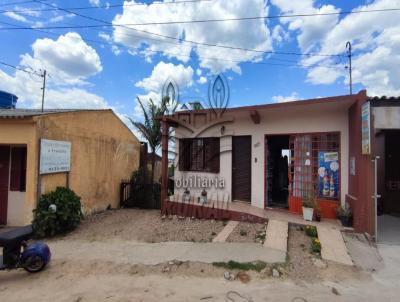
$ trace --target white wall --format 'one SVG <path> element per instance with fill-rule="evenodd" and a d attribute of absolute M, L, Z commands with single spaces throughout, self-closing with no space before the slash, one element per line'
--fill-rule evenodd
<path fill-rule="evenodd" d="M 7 222 L 7 225 L 12 226 L 20 226 L 24 225 L 24 212 L 25 192 L 9 191 L 8 196 Z"/>
<path fill-rule="evenodd" d="M 252 139 L 252 162 L 251 173 L 252 177 L 251 198 L 251 204 L 257 207 L 264 208 L 265 164 L 265 135 L 278 134 L 288 134 L 322 132 L 340 132 L 341 142 L 340 141 L 341 162 L 340 173 L 341 185 L 341 202 L 344 203 L 345 197 L 348 190 L 348 106 L 333 104 L 316 104 L 284 108 L 273 108 L 258 110 L 261 117 L 261 121 L 258 125 L 253 123 L 247 111 L 226 112 L 224 116 L 230 116 L 234 117 L 234 123 L 225 123 L 225 138 L 221 139 L 221 152 L 232 148 L 232 135 L 251 135 Z M 228 194 L 231 202 L 231 181 L 232 173 L 231 169 L 232 159 L 231 152 L 222 152 L 220 159 L 220 172 L 217 176 L 226 180 L 226 188 L 220 194 Z M 217 125 L 201 134 L 200 137 L 221 136 L 221 125 Z M 177 168 L 175 171 L 175 178 L 184 177 L 188 177 L 196 175 L 208 175 L 211 173 L 186 172 L 182 172 Z M 177 137 L 185 137 L 190 133 L 182 128 L 177 128 L 176 133 Z M 182 194 L 183 190 L 174 190 Z M 197 191 L 191 190 L 191 192 L 199 193 L 201 190 Z"/>

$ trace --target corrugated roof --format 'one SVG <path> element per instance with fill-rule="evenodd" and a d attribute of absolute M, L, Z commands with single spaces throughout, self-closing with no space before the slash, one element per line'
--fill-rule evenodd
<path fill-rule="evenodd" d="M 396 107 L 400 106 L 400 97 L 389 97 L 383 96 L 379 97 L 375 96 L 370 98 L 369 99 L 371 103 L 371 106 L 376 107 L 384 106 L 393 107 L 395 106 Z"/>
<path fill-rule="evenodd" d="M 0 109 L 0 118 L 24 118 L 43 115 L 61 113 L 71 112 L 82 111 L 97 111 L 110 110 L 108 109 L 46 109 L 42 111 L 41 109 Z"/>

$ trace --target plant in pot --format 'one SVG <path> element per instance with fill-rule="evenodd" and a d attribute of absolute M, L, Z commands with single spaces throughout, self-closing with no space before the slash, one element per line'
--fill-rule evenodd
<path fill-rule="evenodd" d="M 313 219 L 314 208 L 315 202 L 314 203 L 315 198 L 312 196 L 310 195 L 304 198 L 303 197 L 302 205 L 303 219 L 307 221 L 312 221 Z"/>
<path fill-rule="evenodd" d="M 347 206 L 343 207 L 344 206 L 340 206 L 337 210 L 337 217 L 341 222 L 344 227 L 351 227 L 352 225 L 352 218 L 353 218 L 351 209 Z"/>
<path fill-rule="evenodd" d="M 321 207 L 320 207 L 318 202 L 316 201 L 314 206 L 315 218 L 316 221 L 319 222 L 321 221 Z"/>

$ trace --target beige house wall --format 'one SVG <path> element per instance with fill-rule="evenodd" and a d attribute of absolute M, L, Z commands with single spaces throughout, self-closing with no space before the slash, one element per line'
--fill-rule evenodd
<path fill-rule="evenodd" d="M 41 194 L 52 191 L 58 186 L 66 186 L 69 176 L 69 187 L 79 195 L 86 214 L 104 209 L 110 206 L 114 208 L 119 205 L 119 191 L 121 179 L 129 178 L 132 172 L 139 167 L 139 153 L 140 143 L 132 133 L 111 110 L 108 111 L 80 111 L 58 114 L 52 114 L 37 118 L 39 136 L 44 139 L 67 141 L 71 142 L 71 173 L 46 174 L 41 176 Z"/>
<path fill-rule="evenodd" d="M 115 207 L 119 206 L 119 191 L 121 179 L 129 178 L 132 172 L 139 167 L 139 153 L 140 143 L 132 133 L 111 110 L 95 110 L 91 111 L 78 111 L 65 113 L 49 114 L 32 118 L 0 120 L 0 144 L 9 145 L 27 145 L 27 161 L 26 192 L 9 192 L 7 217 L 9 225 L 22 225 L 30 223 L 32 219 L 32 210 L 36 207 L 38 196 L 38 186 L 41 194 L 52 191 L 58 186 L 65 186 L 69 183 L 69 187 L 80 196 L 85 214 L 107 208 L 108 206 Z M 38 175 L 39 144 L 40 138 L 71 142 L 71 170 L 69 174 L 65 173 Z"/>
<path fill-rule="evenodd" d="M 251 192 L 251 204 L 257 207 L 264 208 L 265 195 L 265 135 L 325 132 L 340 132 L 341 140 L 340 145 L 341 161 L 340 159 L 341 200 L 343 204 L 348 190 L 348 104 L 341 105 L 336 103 L 318 104 L 281 108 L 271 108 L 258 110 L 261 120 L 259 124 L 254 124 L 246 110 L 225 113 L 224 117 L 233 117 L 233 122 L 223 124 L 225 128 L 224 135 L 220 142 L 220 174 L 179 171 L 177 159 L 176 160 L 175 179 L 190 178 L 202 176 L 213 178 L 217 177 L 225 180 L 225 186 L 223 190 L 212 189 L 208 191 L 211 196 L 218 196 L 219 200 L 231 200 L 232 158 L 232 136 L 250 135 L 252 139 Z M 221 137 L 221 123 L 203 132 L 199 137 Z M 176 129 L 176 138 L 187 137 L 191 134 L 182 127 Z M 191 194 L 199 197 L 201 189 L 192 189 Z M 181 196 L 185 188 L 175 188 L 175 193 Z M 176 153 L 179 154 L 179 147 L 176 143 Z"/>

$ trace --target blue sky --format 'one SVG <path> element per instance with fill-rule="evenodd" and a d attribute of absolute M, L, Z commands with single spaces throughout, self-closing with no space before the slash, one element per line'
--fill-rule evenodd
<path fill-rule="evenodd" d="M 170 4 L 154 4 L 150 1 L 95 0 L 85 1 L 45 1 L 51 6 L 33 1 L 13 0 L 0 0 L 0 61 L 31 71 L 47 70 L 50 75 L 46 100 L 46 108 L 112 108 L 122 117 L 126 115 L 140 118 L 136 97 L 158 99 L 163 84 L 169 76 L 179 84 L 181 101 L 197 99 L 207 102 L 207 87 L 213 77 L 222 71 L 227 78 L 231 93 L 230 106 L 257 104 L 348 94 L 345 45 L 347 40 L 353 43 L 354 91 L 366 88 L 370 95 L 400 95 L 400 89 L 400 51 L 400 11 L 306 17 L 299 17 L 220 22 L 137 25 L 143 23 L 283 15 L 316 14 L 394 8 L 400 8 L 400 0 L 352 1 L 230 0 L 209 0 Z M 12 92 L 19 96 L 19 107 L 40 107 L 40 77 L 0 65 L 0 89 Z M 95 8 L 71 11 L 106 22 L 90 20 L 56 8 L 91 7 Z M 236 47 L 236 50 L 190 43 L 181 40 Z M 85 28 L 85 25 L 103 25 L 108 22 L 123 25 Z M 11 27 L 34 27 L 39 30 L 4 30 Z M 282 52 L 310 54 L 306 56 L 280 54 Z M 125 3 L 124 7 L 103 7 Z M 55 28 L 81 25 L 83 28 Z M 6 5 L 11 2 L 25 2 L 20 4 Z M 333 56 L 319 56 L 326 53 Z M 159 35 L 176 38 L 164 38 Z"/>

